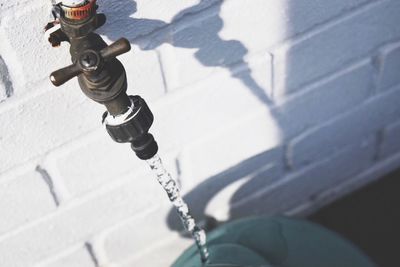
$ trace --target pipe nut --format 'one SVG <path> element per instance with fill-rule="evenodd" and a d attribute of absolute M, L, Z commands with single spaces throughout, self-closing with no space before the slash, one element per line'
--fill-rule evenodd
<path fill-rule="evenodd" d="M 96 0 L 86 0 L 84 1 L 63 1 L 61 5 L 62 13 L 62 17 L 67 19 L 74 20 L 84 20 L 94 15 L 96 11 Z"/>

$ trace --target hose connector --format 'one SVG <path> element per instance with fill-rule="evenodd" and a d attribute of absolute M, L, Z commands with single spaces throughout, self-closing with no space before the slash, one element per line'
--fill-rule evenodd
<path fill-rule="evenodd" d="M 107 112 L 103 115 L 103 123 L 105 124 L 107 131 L 113 140 L 119 143 L 130 143 L 133 150 L 140 159 L 147 160 L 156 155 L 158 151 L 158 146 L 152 134 L 148 133 L 154 121 L 154 117 L 150 109 L 144 99 L 139 96 L 130 96 L 132 104 L 127 112 L 119 116 L 113 116 Z"/>

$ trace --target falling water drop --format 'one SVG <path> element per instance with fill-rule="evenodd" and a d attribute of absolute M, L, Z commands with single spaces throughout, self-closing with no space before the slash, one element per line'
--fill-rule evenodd
<path fill-rule="evenodd" d="M 160 157 L 156 155 L 147 161 L 153 171 L 156 174 L 158 182 L 159 182 L 166 192 L 170 200 L 175 207 L 185 229 L 191 234 L 194 239 L 199 251 L 201 258 L 202 262 L 206 262 L 208 259 L 209 253 L 208 253 L 206 237 L 205 231 L 196 224 L 195 219 L 191 216 L 189 208 L 187 204 L 184 200 L 180 194 L 180 191 L 177 184 L 170 174 L 165 168 Z"/>

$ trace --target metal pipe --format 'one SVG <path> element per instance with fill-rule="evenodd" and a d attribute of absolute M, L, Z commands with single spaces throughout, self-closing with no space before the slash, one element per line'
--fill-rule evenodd
<path fill-rule="evenodd" d="M 97 5 L 95 0 L 66 0 L 55 4 L 59 17 L 55 23 L 60 25 L 60 28 L 49 35 L 49 40 L 53 46 L 57 46 L 63 41 L 69 41 L 72 64 L 54 72 L 50 76 L 51 82 L 56 86 L 60 86 L 74 77 L 78 77 L 79 84 L 84 94 L 92 100 L 104 105 L 107 110 L 103 117 L 106 128 L 113 140 L 122 143 L 131 143 L 132 148 L 140 159 L 147 160 L 154 156 L 158 150 L 157 144 L 149 130 L 154 120 L 153 114 L 144 100 L 140 96 L 127 96 L 127 79 L 124 65 L 115 57 L 128 52 L 131 48 L 129 41 L 123 38 L 109 45 L 94 31 L 105 23 L 105 15 L 96 13 Z M 113 119 L 130 112 L 126 119 L 117 125 L 107 123 Z M 133 102 L 134 108 L 130 110 Z M 50 24 L 45 28 L 51 28 Z"/>

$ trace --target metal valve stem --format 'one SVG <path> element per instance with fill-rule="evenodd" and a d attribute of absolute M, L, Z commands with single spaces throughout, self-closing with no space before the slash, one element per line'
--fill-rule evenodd
<path fill-rule="evenodd" d="M 127 39 L 123 38 L 108 46 L 103 39 L 94 31 L 105 23 L 106 17 L 102 14 L 97 14 L 96 0 L 88 0 L 84 1 L 70 0 L 58 4 L 60 11 L 60 29 L 50 35 L 49 41 L 55 46 L 64 40 L 71 44 L 70 51 L 72 59 L 72 64 L 54 72 L 50 75 L 51 82 L 56 86 L 60 86 L 74 77 L 78 77 L 79 85 L 86 96 L 99 103 L 105 105 L 107 111 L 104 116 L 103 121 L 109 134 L 115 142 L 126 143 L 131 143 L 131 147 L 139 158 L 145 160 L 152 158 L 158 151 L 157 143 L 149 132 L 154 120 L 153 114 L 144 100 L 140 96 L 127 96 L 127 79 L 125 70 L 122 64 L 116 57 L 130 51 L 131 47 Z"/>

